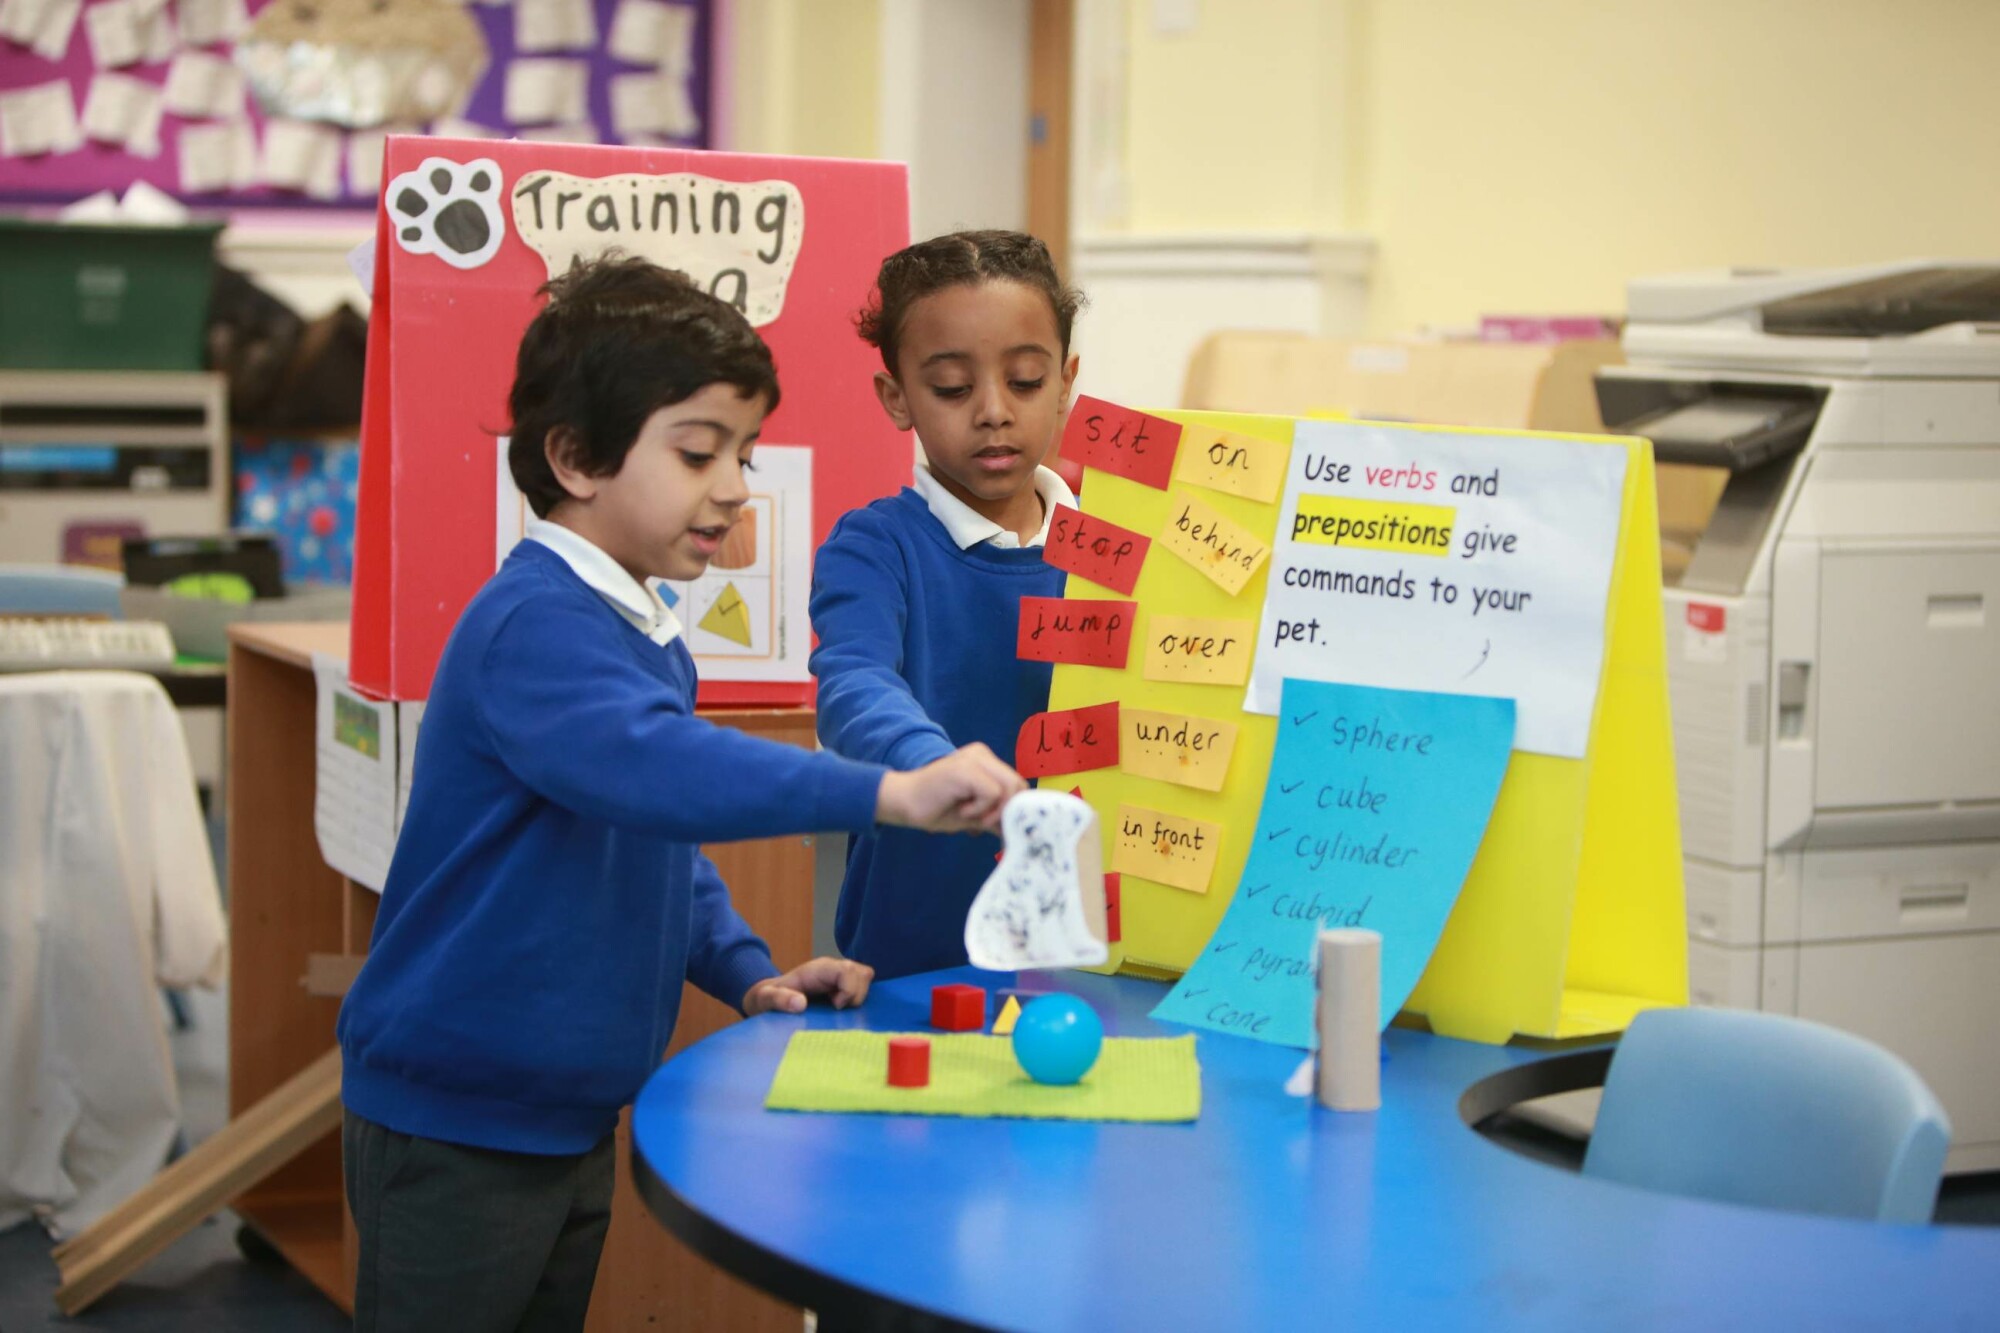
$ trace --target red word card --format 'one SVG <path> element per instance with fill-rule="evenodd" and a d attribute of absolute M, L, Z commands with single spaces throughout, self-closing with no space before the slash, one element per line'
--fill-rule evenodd
<path fill-rule="evenodd" d="M 1121 669 L 1127 664 L 1129 644 L 1136 619 L 1137 603 L 1126 601 L 1032 597 L 1022 597 L 1017 638 L 1017 655 L 1020 659 Z"/>
<path fill-rule="evenodd" d="M 1059 504 L 1051 521 L 1044 549 L 1045 562 L 1117 592 L 1132 594 L 1152 540 L 1148 536 Z"/>
<path fill-rule="evenodd" d="M 1034 778 L 1057 776 L 1116 766 L 1119 761 L 1119 705 L 1116 701 L 1068 710 L 1043 712 L 1032 715 L 1019 731 L 1014 767 L 1023 777 Z"/>
<path fill-rule="evenodd" d="M 1178 423 L 1082 395 L 1068 416 L 1059 451 L 1061 457 L 1165 491 L 1169 486 L 1181 433 Z"/>
<path fill-rule="evenodd" d="M 1121 911 L 1122 877 L 1121 872 L 1105 872 L 1104 883 L 1106 909 L 1107 943 L 1115 944 L 1122 942 L 1122 915 Z"/>

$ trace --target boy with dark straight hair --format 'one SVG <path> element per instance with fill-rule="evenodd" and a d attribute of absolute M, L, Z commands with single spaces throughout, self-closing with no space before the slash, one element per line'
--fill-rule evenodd
<path fill-rule="evenodd" d="M 360 1239 L 355 1321 L 360 1330 L 580 1329 L 610 1213 L 613 1128 L 670 1041 L 684 980 L 749 1014 L 802 1010 L 814 995 L 843 1007 L 863 1000 L 872 974 L 864 965 L 821 957 L 779 974 L 765 945 L 739 917 L 701 843 L 888 824 L 940 831 L 989 830 L 1022 780 L 983 747 L 968 747 L 907 773 L 751 738 L 694 717 L 696 670 L 674 616 L 647 580 L 699 577 L 743 510 L 754 442 L 780 391 L 768 350 L 743 316 L 679 275 L 633 259 L 581 265 L 547 286 L 548 303 L 523 335 L 511 397 L 510 468 L 537 519 L 460 619 L 440 659 L 422 728 L 411 800 L 381 902 L 370 954 L 341 1011 L 346 1188 Z"/>

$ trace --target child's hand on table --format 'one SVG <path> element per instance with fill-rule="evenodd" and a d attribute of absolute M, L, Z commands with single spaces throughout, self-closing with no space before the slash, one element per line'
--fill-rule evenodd
<path fill-rule="evenodd" d="M 845 1009 L 860 1004 L 867 994 L 873 975 L 873 968 L 857 962 L 830 957 L 818 957 L 779 976 L 755 983 L 744 995 L 741 1008 L 746 1017 L 769 1011 L 796 1013 L 806 1010 L 810 997 L 829 997 L 834 1008 Z"/>
<path fill-rule="evenodd" d="M 918 770 L 886 774 L 879 790 L 876 816 L 879 823 L 918 828 L 934 832 L 970 832 L 997 831 L 1005 802 L 1027 787 L 1025 780 L 981 743 L 973 743 Z"/>

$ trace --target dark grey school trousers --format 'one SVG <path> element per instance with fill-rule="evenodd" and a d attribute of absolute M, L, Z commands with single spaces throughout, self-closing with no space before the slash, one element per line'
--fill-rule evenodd
<path fill-rule="evenodd" d="M 471 1148 L 393 1131 L 347 1111 L 343 1125 L 343 1163 L 347 1197 L 360 1236 L 354 1324 L 359 1333 L 569 1333 L 582 1329 L 610 1216 L 614 1176 L 614 1149 L 611 1135 L 581 1156 L 543 1156 Z"/>

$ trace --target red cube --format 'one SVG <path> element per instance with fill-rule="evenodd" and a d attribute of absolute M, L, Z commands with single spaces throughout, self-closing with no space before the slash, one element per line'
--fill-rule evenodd
<path fill-rule="evenodd" d="M 929 1068 L 930 1044 L 927 1038 L 911 1036 L 891 1037 L 888 1042 L 888 1068 L 887 1081 L 890 1086 L 915 1088 L 927 1086 L 929 1081 Z"/>
<path fill-rule="evenodd" d="M 932 992 L 931 1023 L 933 1027 L 948 1031 L 980 1031 L 985 1023 L 986 992 L 980 987 L 962 983 L 936 986 Z"/>

